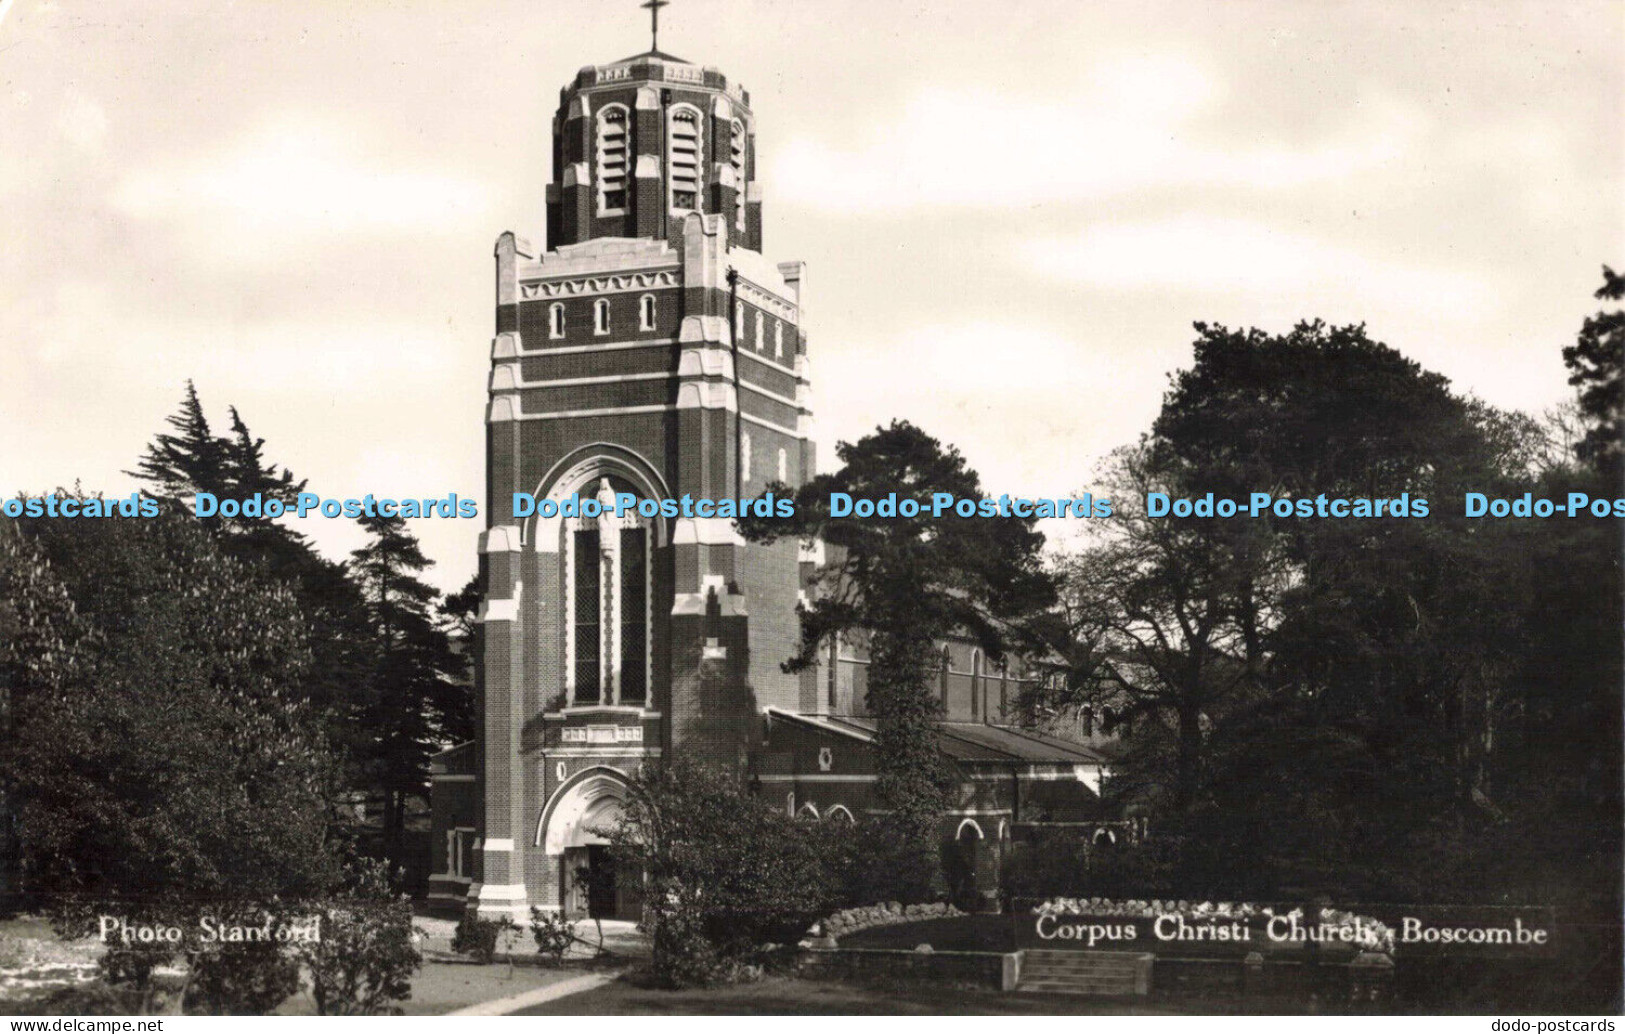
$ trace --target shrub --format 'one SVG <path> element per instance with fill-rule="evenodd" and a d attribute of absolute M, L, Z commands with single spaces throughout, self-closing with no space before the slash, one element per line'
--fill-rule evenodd
<path fill-rule="evenodd" d="M 573 922 L 564 916 L 562 912 L 551 912 L 532 906 L 530 929 L 537 945 L 538 954 L 555 965 L 561 964 L 564 956 L 575 939 Z"/>
<path fill-rule="evenodd" d="M 410 901 L 393 893 L 384 863 L 360 863 L 354 871 L 352 885 L 342 896 L 331 900 L 321 910 L 320 940 L 298 944 L 293 953 L 310 971 L 313 995 L 320 1015 L 383 1015 L 400 1013 L 396 1002 L 410 997 L 411 978 L 423 960 L 415 945 Z"/>
<path fill-rule="evenodd" d="M 255 942 L 220 946 L 217 950 L 198 953 L 192 957 L 190 978 L 185 995 L 184 1011 L 190 1014 L 219 1015 L 262 1015 L 270 1013 L 300 989 L 300 965 L 286 946 L 275 943 Z"/>
<path fill-rule="evenodd" d="M 826 828 L 801 823 L 746 793 L 734 777 L 697 766 L 680 764 L 648 774 L 628 800 L 622 823 L 610 835 L 627 868 L 646 874 L 645 905 L 652 936 L 652 968 L 657 981 L 674 987 L 706 984 L 738 968 L 734 963 L 769 942 L 795 942 L 832 899 L 832 883 L 821 858 L 817 840 Z"/>
<path fill-rule="evenodd" d="M 486 966 L 494 961 L 500 936 L 514 927 L 513 922 L 505 917 L 500 919 L 482 919 L 471 913 L 465 913 L 456 927 L 451 945 L 453 951 L 472 956 L 476 962 Z"/>

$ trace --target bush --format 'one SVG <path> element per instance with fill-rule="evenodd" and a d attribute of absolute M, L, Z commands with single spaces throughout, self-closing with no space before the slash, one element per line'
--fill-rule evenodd
<path fill-rule="evenodd" d="M 293 954 L 310 971 L 313 995 L 320 1015 L 374 1015 L 399 1014 L 396 1002 L 410 997 L 411 978 L 423 960 L 415 945 L 410 901 L 393 893 L 384 863 L 362 863 L 354 870 L 352 885 L 342 897 L 329 900 L 321 911 L 320 940 L 297 944 Z"/>
<path fill-rule="evenodd" d="M 628 869 L 646 873 L 645 907 L 651 927 L 653 976 L 668 986 L 704 985 L 738 969 L 737 962 L 768 943 L 795 942 L 834 899 L 833 884 L 818 847 L 827 828 L 799 822 L 744 792 L 736 778 L 697 766 L 681 764 L 646 775 L 628 802 L 621 825 L 610 836 Z"/>
<path fill-rule="evenodd" d="M 530 929 L 537 945 L 538 954 L 555 965 L 561 964 L 564 956 L 575 939 L 573 922 L 564 916 L 562 912 L 551 912 L 532 906 Z"/>
<path fill-rule="evenodd" d="M 453 951 L 472 956 L 476 962 L 486 966 L 494 961 L 500 936 L 516 926 L 510 919 L 482 919 L 471 913 L 465 913 L 456 927 L 451 945 Z"/>
<path fill-rule="evenodd" d="M 203 952 L 193 956 L 183 1009 L 188 1014 L 219 1015 L 266 1015 L 299 990 L 300 965 L 284 944 L 255 942 L 220 946 L 218 950 Z"/>

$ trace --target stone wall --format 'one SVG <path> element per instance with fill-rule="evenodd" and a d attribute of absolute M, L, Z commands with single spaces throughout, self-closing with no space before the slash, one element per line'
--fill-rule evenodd
<path fill-rule="evenodd" d="M 874 980 L 945 984 L 982 990 L 1009 991 L 1014 989 L 1020 977 L 1020 953 L 939 952 L 892 949 L 813 949 L 803 949 L 798 959 L 798 969 L 807 976 L 860 980 Z"/>

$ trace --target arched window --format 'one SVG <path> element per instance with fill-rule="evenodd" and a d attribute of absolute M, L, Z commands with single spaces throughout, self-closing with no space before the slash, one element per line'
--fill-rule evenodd
<path fill-rule="evenodd" d="M 563 303 L 555 302 L 549 308 L 549 338 L 558 339 L 563 337 L 565 333 L 565 312 Z"/>
<path fill-rule="evenodd" d="M 807 802 L 802 804 L 795 817 L 805 819 L 809 818 L 815 822 L 820 821 L 820 816 L 818 810 L 812 802 Z"/>
<path fill-rule="evenodd" d="M 971 681 L 971 718 L 976 719 L 980 714 L 980 697 L 982 692 L 983 674 L 983 659 L 981 651 L 977 649 L 972 652 Z"/>
<path fill-rule="evenodd" d="M 748 481 L 751 476 L 752 450 L 752 439 L 748 432 L 742 434 L 740 447 L 741 457 L 740 462 L 742 480 Z"/>
<path fill-rule="evenodd" d="M 668 136 L 668 165 L 671 195 L 670 206 L 674 211 L 698 211 L 703 163 L 701 121 L 698 111 L 691 107 L 681 106 L 671 112 Z"/>
<path fill-rule="evenodd" d="M 640 298 L 639 307 L 640 329 L 644 331 L 654 330 L 655 326 L 656 300 L 652 294 L 645 294 Z"/>
<path fill-rule="evenodd" d="M 610 330 L 610 318 L 609 303 L 605 298 L 595 301 L 593 308 L 594 318 L 594 335 L 607 335 Z"/>
<path fill-rule="evenodd" d="M 949 684 L 951 661 L 951 655 L 948 647 L 944 645 L 940 652 L 940 691 L 941 701 L 944 711 L 947 711 L 949 700 Z"/>
<path fill-rule="evenodd" d="M 633 512 L 619 518 L 612 511 L 598 518 L 572 518 L 566 526 L 565 540 L 567 688 L 567 702 L 572 705 L 599 703 L 641 705 L 648 700 L 650 652 L 650 538 L 652 526 Z M 618 479 L 602 478 L 581 486 L 581 495 L 596 491 L 601 502 L 634 488 Z"/>
<path fill-rule="evenodd" d="M 785 449 L 781 448 L 777 450 L 777 480 L 781 482 L 788 482 L 788 474 L 787 453 Z"/>
<path fill-rule="evenodd" d="M 1093 708 L 1089 705 L 1085 705 L 1080 708 L 1079 719 L 1082 735 L 1091 738 L 1094 734 L 1095 718 Z"/>
<path fill-rule="evenodd" d="M 856 824 L 853 815 L 844 805 L 837 804 L 827 808 L 824 814 L 824 821 L 828 822 L 839 820 L 847 824 Z"/>
<path fill-rule="evenodd" d="M 743 302 L 736 302 L 734 314 L 734 337 L 736 341 L 743 338 L 745 327 L 745 306 Z"/>
<path fill-rule="evenodd" d="M 776 321 L 774 337 L 775 341 L 774 352 L 775 358 L 782 359 L 783 355 L 784 324 L 783 321 Z"/>
<path fill-rule="evenodd" d="M 741 230 L 745 229 L 746 217 L 746 187 L 745 128 L 741 121 L 735 120 L 731 123 L 730 140 L 730 157 L 736 189 L 735 212 L 736 227 Z"/>
<path fill-rule="evenodd" d="M 598 210 L 600 215 L 624 213 L 627 197 L 626 184 L 628 157 L 628 117 L 626 107 L 612 104 L 598 112 L 597 138 Z"/>
<path fill-rule="evenodd" d="M 762 312 L 758 311 L 756 315 L 755 330 L 755 351 L 760 352 L 764 350 L 764 344 L 765 323 L 766 317 Z"/>

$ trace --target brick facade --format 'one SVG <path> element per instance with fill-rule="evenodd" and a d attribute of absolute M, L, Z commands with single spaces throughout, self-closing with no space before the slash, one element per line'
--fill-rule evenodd
<path fill-rule="evenodd" d="M 815 669 L 792 676 L 780 668 L 799 644 L 798 600 L 823 557 L 820 545 L 745 543 L 727 517 L 597 518 L 516 510 L 514 499 L 558 503 L 630 493 L 642 499 L 756 498 L 774 481 L 796 487 L 815 473 L 803 265 L 764 258 L 753 119 L 747 94 L 716 71 L 653 53 L 582 70 L 563 91 L 554 124 L 554 175 L 547 191 L 547 250 L 506 232 L 495 243 L 495 323 L 486 414 L 487 526 L 480 539 L 482 654 L 476 658 L 477 739 L 437 756 L 434 775 L 434 897 L 485 913 L 527 919 L 530 907 L 618 915 L 637 911 L 637 880 L 629 877 L 592 901 L 577 872 L 610 864 L 602 838 L 639 768 L 679 754 L 731 766 L 766 795 L 821 821 L 859 818 L 871 808 L 872 760 L 864 727 L 866 666 L 860 644 L 836 644 Z M 1098 802 L 1100 755 L 1027 740 L 984 749 L 945 733 L 944 747 L 967 777 L 944 838 L 964 840 L 978 886 L 1036 781 L 1069 779 L 1087 802 Z M 1020 694 L 1019 673 L 994 673 L 966 644 L 949 644 L 943 703 L 949 722 L 1007 723 Z"/>

